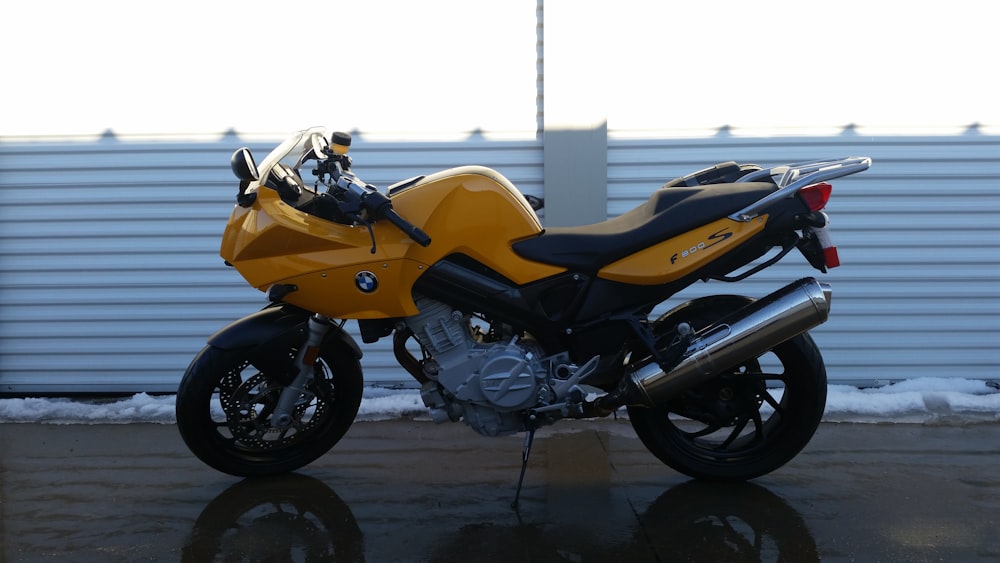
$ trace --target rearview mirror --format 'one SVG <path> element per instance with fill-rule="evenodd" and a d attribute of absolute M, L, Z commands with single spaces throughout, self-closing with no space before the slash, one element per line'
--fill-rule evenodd
<path fill-rule="evenodd" d="M 259 176 L 256 164 L 250 151 L 246 146 L 235 151 L 231 158 L 231 168 L 236 177 L 244 181 L 259 181 Z"/>

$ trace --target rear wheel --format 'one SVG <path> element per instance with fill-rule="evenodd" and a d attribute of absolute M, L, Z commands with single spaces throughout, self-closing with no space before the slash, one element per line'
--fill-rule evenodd
<path fill-rule="evenodd" d="M 654 408 L 632 407 L 628 409 L 631 424 L 646 447 L 663 462 L 677 471 L 695 478 L 717 480 L 745 480 L 771 472 L 791 460 L 810 440 L 821 420 L 825 408 L 827 385 L 825 368 L 819 351 L 809 334 L 802 334 L 775 347 L 761 356 L 746 359 L 738 365 L 708 381 L 689 389 L 663 405 Z M 657 328 L 661 332 L 669 331 L 678 321 L 687 321 L 696 331 L 749 302 L 746 298 L 724 296 L 682 311 L 684 318 L 658 320 Z"/>
<path fill-rule="evenodd" d="M 176 401 L 178 428 L 186 444 L 199 459 L 217 470 L 239 476 L 273 475 L 295 470 L 322 456 L 342 438 L 357 414 L 363 390 L 362 372 L 357 357 L 332 345 L 326 345 L 316 363 L 313 381 L 306 387 L 296 403 L 291 424 L 282 428 L 272 428 L 270 416 L 288 379 L 288 371 L 277 366 L 290 366 L 292 362 L 267 362 L 268 368 L 257 369 L 250 361 L 252 348 L 224 349 L 208 346 L 191 363 L 180 384 Z M 293 358 L 297 350 L 292 346 L 266 351 L 270 358 Z"/>

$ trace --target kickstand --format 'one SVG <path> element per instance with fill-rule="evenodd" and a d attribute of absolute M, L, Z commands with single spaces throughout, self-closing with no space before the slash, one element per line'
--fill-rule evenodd
<path fill-rule="evenodd" d="M 522 464 L 516 490 L 514 499 L 512 503 L 511 508 L 517 511 L 519 507 L 519 500 L 530 454 L 536 429 L 535 420 L 535 416 L 531 415 L 529 423 L 526 432 L 522 457 Z"/>

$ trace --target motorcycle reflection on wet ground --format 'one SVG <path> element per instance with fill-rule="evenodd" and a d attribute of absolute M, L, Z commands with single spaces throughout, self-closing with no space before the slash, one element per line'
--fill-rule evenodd
<path fill-rule="evenodd" d="M 1000 538 L 995 532 L 1000 514 L 1000 423 L 962 426 L 823 424 L 810 446 L 784 469 L 749 483 L 726 484 L 691 481 L 663 466 L 641 446 L 626 422 L 609 420 L 548 427 L 538 433 L 518 512 L 510 508 L 520 460 L 520 437 L 484 439 L 463 426 L 404 421 L 358 423 L 331 453 L 297 473 L 274 478 L 238 480 L 207 469 L 187 453 L 172 425 L 0 425 L 0 561 L 46 561 L 59 558 L 77 561 L 671 561 L 993 561 L 1000 558 Z"/>
<path fill-rule="evenodd" d="M 577 533 L 556 533 L 548 521 L 499 524 L 492 522 L 461 523 L 454 532 L 446 534 L 425 560 L 437 561 L 819 561 L 818 550 L 801 515 L 779 497 L 761 486 L 744 483 L 719 486 L 693 481 L 670 488 L 638 516 L 642 526 L 634 525 L 616 540 L 594 541 L 590 531 L 578 528 Z M 225 490 L 201 512 L 182 551 L 182 561 L 256 560 L 281 561 L 365 561 L 365 536 L 349 506 L 323 481 L 303 475 L 290 475 L 266 482 L 244 481 Z M 590 519 L 599 523 L 604 517 L 596 513 Z M 663 559 L 655 554 L 661 551 L 667 556 Z"/>

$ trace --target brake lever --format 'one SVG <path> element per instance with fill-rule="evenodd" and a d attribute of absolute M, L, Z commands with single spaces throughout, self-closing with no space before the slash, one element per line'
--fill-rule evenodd
<path fill-rule="evenodd" d="M 376 240 L 371 222 L 361 217 L 355 213 L 345 213 L 345 216 L 356 223 L 364 225 L 367 229 L 371 240 L 372 245 L 370 251 L 371 254 L 375 254 L 377 250 Z"/>
<path fill-rule="evenodd" d="M 370 236 L 372 245 L 370 252 L 371 254 L 375 254 L 377 249 L 375 236 L 373 230 L 372 223 L 368 221 L 363 221 L 363 223 L 366 227 Z"/>

